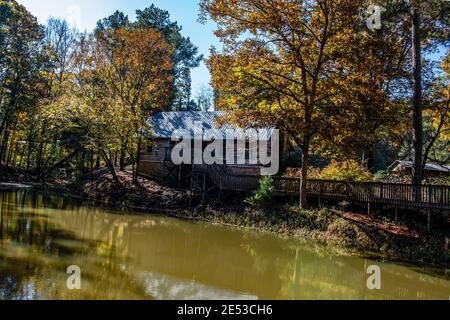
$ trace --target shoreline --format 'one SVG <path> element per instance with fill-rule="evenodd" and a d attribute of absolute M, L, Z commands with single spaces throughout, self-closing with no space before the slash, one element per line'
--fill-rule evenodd
<path fill-rule="evenodd" d="M 198 222 L 256 232 L 268 233 L 285 238 L 317 242 L 318 245 L 332 248 L 333 253 L 405 264 L 415 267 L 445 271 L 450 267 L 450 257 L 447 240 L 444 234 L 440 233 L 430 235 L 421 233 L 404 225 L 397 225 L 373 218 L 366 218 L 362 223 L 359 219 L 365 218 L 362 215 L 325 208 L 320 209 L 300 210 L 296 207 L 285 205 L 264 211 L 248 208 L 243 205 L 231 207 L 224 204 L 201 205 L 189 208 L 181 202 L 176 200 L 152 205 L 145 204 L 145 198 L 139 204 L 128 201 L 127 194 L 122 194 L 122 198 L 115 198 L 113 194 L 103 197 L 109 190 L 92 188 L 79 193 L 75 192 L 66 186 L 56 184 L 20 182 L 6 182 L 0 184 L 0 191 L 14 191 L 25 190 L 71 198 L 85 205 L 101 206 L 118 211 L 127 211 L 173 218 L 193 222 Z M 391 228 L 399 229 L 403 234 L 393 234 Z M 156 195 L 148 192 L 147 196 L 156 197 Z M 379 225 L 385 226 L 387 230 L 381 229 Z"/>

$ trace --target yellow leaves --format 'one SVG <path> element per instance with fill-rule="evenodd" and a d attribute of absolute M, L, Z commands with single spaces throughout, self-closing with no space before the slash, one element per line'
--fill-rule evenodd
<path fill-rule="evenodd" d="M 312 169 L 310 174 L 311 178 L 327 180 L 350 181 L 372 181 L 372 174 L 366 170 L 362 164 L 356 161 L 351 160 L 340 162 L 333 160 L 330 165 L 323 169 Z"/>
<path fill-rule="evenodd" d="M 29 120 L 29 116 L 27 112 L 19 112 L 16 116 L 18 122 L 21 123 L 25 123 Z"/>
<path fill-rule="evenodd" d="M 99 76 L 106 80 L 112 93 L 116 95 L 126 106 L 148 112 L 145 108 L 164 108 L 169 101 L 168 96 L 172 82 L 172 75 L 173 65 L 171 58 L 174 49 L 166 43 L 162 35 L 153 29 L 127 29 L 123 28 L 110 32 L 103 36 L 98 36 L 96 50 L 98 54 L 95 55 Z"/>

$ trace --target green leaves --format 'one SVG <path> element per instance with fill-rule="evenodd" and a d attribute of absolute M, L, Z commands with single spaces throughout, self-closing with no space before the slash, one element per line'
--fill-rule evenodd
<path fill-rule="evenodd" d="M 262 177 L 259 182 L 259 189 L 250 197 L 244 200 L 245 203 L 258 208 L 261 208 L 268 205 L 274 194 L 274 182 L 272 177 Z"/>

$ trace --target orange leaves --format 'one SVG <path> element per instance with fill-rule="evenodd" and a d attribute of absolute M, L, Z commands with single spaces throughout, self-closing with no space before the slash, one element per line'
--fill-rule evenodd
<path fill-rule="evenodd" d="M 122 28 L 117 30 L 110 30 L 97 37 L 97 58 L 96 65 L 102 76 L 109 83 L 112 93 L 120 99 L 122 103 L 132 108 L 141 108 L 145 115 L 151 109 L 164 108 L 170 100 L 168 96 L 172 82 L 173 66 L 171 58 L 174 49 L 168 45 L 160 33 L 152 29 L 130 29 Z"/>

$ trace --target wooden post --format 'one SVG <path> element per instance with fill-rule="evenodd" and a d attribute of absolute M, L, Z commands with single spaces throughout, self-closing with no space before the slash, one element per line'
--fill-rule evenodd
<path fill-rule="evenodd" d="M 395 207 L 395 222 L 398 223 L 398 207 Z"/>
<path fill-rule="evenodd" d="M 431 209 L 429 209 L 428 212 L 428 231 L 430 234 L 431 230 Z"/>
<path fill-rule="evenodd" d="M 320 209 L 321 206 L 321 197 L 322 193 L 323 181 L 319 181 L 319 192 L 318 203 Z"/>
<path fill-rule="evenodd" d="M 372 203 L 368 202 L 367 207 L 367 214 L 370 218 L 371 208 L 371 204 Z"/>
<path fill-rule="evenodd" d="M 430 185 L 428 188 L 428 202 L 430 206 L 431 209 L 432 203 L 433 188 Z"/>
<path fill-rule="evenodd" d="M 303 208 L 303 198 L 302 191 L 303 177 L 301 173 L 300 172 L 299 188 L 299 206 L 302 210 Z"/>

